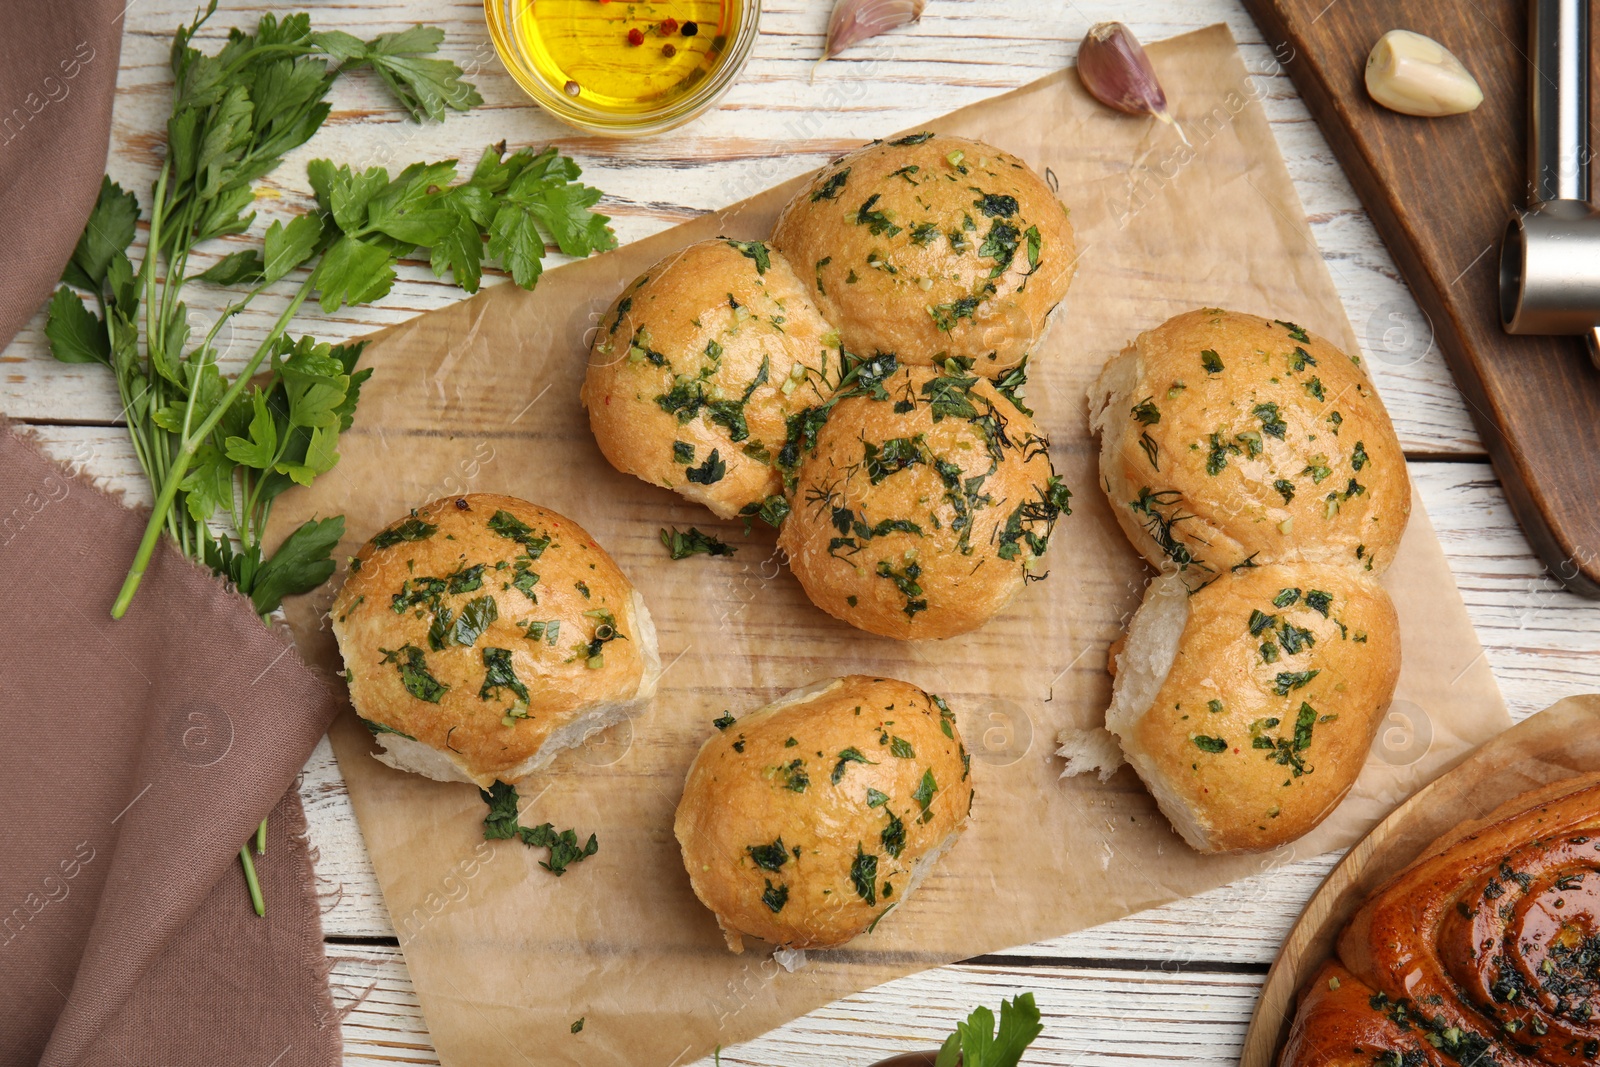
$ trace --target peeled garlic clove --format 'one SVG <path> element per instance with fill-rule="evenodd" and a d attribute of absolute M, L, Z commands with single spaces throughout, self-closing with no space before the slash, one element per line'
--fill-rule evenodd
<path fill-rule="evenodd" d="M 1431 38 L 1411 31 L 1395 29 L 1385 33 L 1373 47 L 1365 66 L 1365 83 L 1370 96 L 1382 106 L 1404 114 L 1426 117 L 1436 117 L 1466 113 L 1476 109 L 1482 101 L 1483 93 L 1475 79 L 1449 50 Z"/>
<path fill-rule="evenodd" d="M 830 17 L 822 59 L 829 59 L 850 46 L 878 35 L 919 20 L 928 0 L 838 0 Z"/>
<path fill-rule="evenodd" d="M 1126 26 L 1119 22 L 1103 22 L 1093 25 L 1081 44 L 1076 63 L 1079 77 L 1087 91 L 1103 104 L 1130 114 L 1151 114 L 1170 122 L 1165 94 L 1142 47 Z"/>

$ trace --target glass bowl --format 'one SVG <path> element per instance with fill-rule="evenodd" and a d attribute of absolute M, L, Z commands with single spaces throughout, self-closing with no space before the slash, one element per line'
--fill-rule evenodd
<path fill-rule="evenodd" d="M 711 107 L 728 89 L 744 67 L 759 32 L 761 0 L 669 0 L 654 2 L 619 0 L 484 0 L 486 19 L 496 51 L 519 86 L 550 114 L 577 128 L 604 135 L 633 136 L 656 133 L 681 125 Z"/>

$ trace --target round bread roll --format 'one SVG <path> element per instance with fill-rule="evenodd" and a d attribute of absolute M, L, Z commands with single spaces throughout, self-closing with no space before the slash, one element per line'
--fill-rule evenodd
<path fill-rule="evenodd" d="M 952 357 L 972 359 L 977 372 L 993 377 L 1020 363 L 1043 335 L 1049 314 L 1065 296 L 1076 267 L 1077 251 L 1067 211 L 1040 177 L 1018 158 L 981 142 L 920 132 L 889 142 L 875 142 L 825 166 L 782 212 L 772 238 L 808 285 L 823 315 L 839 329 L 847 349 L 860 354 L 895 353 L 903 365 L 934 365 Z"/>
<path fill-rule="evenodd" d="M 588 734 L 644 711 L 661 672 L 654 627 L 642 598 L 604 550 L 577 524 L 554 512 L 506 495 L 473 494 L 434 501 L 377 534 L 360 549 L 330 612 L 346 671 L 351 703 L 383 748 L 376 758 L 390 766 L 443 781 L 512 782 L 548 764 L 560 750 L 578 745 Z"/>
<path fill-rule="evenodd" d="M 1102 434 L 1100 473 L 1114 512 L 1128 537 L 1152 565 L 1175 565 L 1193 589 L 1245 561 L 1319 560 L 1380 574 L 1392 560 L 1409 516 L 1410 490 L 1404 457 L 1390 420 L 1358 360 L 1291 323 L 1210 308 L 1182 314 L 1143 334 L 1107 364 L 1090 396 L 1090 422 Z"/>
<path fill-rule="evenodd" d="M 1170 822 L 1191 846 L 1204 853 L 1271 849 L 1311 830 L 1340 802 L 1359 775 L 1383 713 L 1392 698 L 1400 667 L 1398 623 L 1392 602 L 1381 586 L 1358 570 L 1300 563 L 1261 566 L 1228 573 L 1191 595 L 1177 575 L 1165 575 L 1151 583 L 1116 660 L 1113 700 L 1105 721 Z"/>
<path fill-rule="evenodd" d="M 842 362 L 837 332 L 819 315 L 785 258 L 762 243 L 716 239 L 695 244 L 662 260 L 628 286 L 602 320 L 591 345 L 588 368 L 580 395 L 601 451 L 616 469 L 675 491 L 726 518 L 781 493 L 782 480 L 774 465 L 785 442 L 788 416 L 824 400 L 838 382 Z"/>
<path fill-rule="evenodd" d="M 788 694 L 736 721 L 719 720 L 720 731 L 705 743 L 690 768 L 674 825 L 694 893 L 714 913 L 732 952 L 742 952 L 745 935 L 788 950 L 839 946 L 869 929 L 910 894 L 959 835 L 969 817 L 973 796 L 969 759 L 946 703 L 906 682 L 851 676 L 825 681 Z"/>
<path fill-rule="evenodd" d="M 901 639 L 948 637 L 978 628 L 1000 611 L 1037 571 L 1057 518 L 1068 511 L 1069 490 L 1053 472 L 1046 441 L 1018 402 L 984 378 L 925 368 L 901 368 L 881 378 L 867 374 L 842 391 L 798 468 L 792 508 L 777 542 L 813 603 L 841 620 L 873 633 Z"/>

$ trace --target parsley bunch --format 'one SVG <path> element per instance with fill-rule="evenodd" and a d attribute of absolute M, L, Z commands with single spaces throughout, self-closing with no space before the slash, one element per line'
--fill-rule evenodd
<path fill-rule="evenodd" d="M 129 256 L 142 210 L 136 197 L 107 178 L 50 307 L 47 331 L 54 357 L 65 362 L 103 364 L 114 374 L 137 456 L 152 484 L 156 505 L 111 614 L 125 614 L 163 529 L 186 554 L 209 563 L 267 615 L 288 595 L 314 589 L 334 571 L 331 551 L 343 532 L 343 517 L 307 521 L 268 556 L 261 540 L 275 497 L 294 484 L 305 485 L 337 464 L 339 434 L 350 427 L 366 370 L 355 369 L 362 345 L 331 345 L 288 332 L 303 304 L 313 296 L 325 313 L 381 299 L 395 283 L 397 261 L 426 254 L 433 270 L 471 292 L 479 287 L 485 260 L 493 260 L 525 289 L 538 281 L 547 235 L 566 255 L 581 256 L 616 245 L 606 217 L 591 210 L 602 194 L 577 182 L 579 167 L 555 151 L 487 149 L 466 180 L 458 181 L 457 161 L 412 164 L 393 177 L 381 166 L 360 170 L 318 159 L 307 166 L 317 208 L 266 228 L 260 247 L 234 252 L 203 271 L 189 272 L 190 254 L 205 241 L 250 230 L 256 183 L 317 131 L 331 110 L 325 97 L 341 74 L 370 67 L 419 121 L 482 103 L 455 63 L 430 57 L 444 37 L 441 30 L 422 26 L 364 41 L 342 32 L 313 32 L 308 15 L 263 16 L 253 34 L 235 28 L 217 55 L 201 53 L 191 42 L 216 7 L 215 0 L 194 23 L 177 29 L 170 57 L 174 87 L 164 160 L 149 201 L 149 241 L 137 266 Z M 219 370 L 218 334 L 226 323 L 272 289 L 288 293 L 287 305 L 235 376 Z M 193 337 L 183 292 L 190 283 L 226 287 L 236 294 L 202 336 Z"/>
<path fill-rule="evenodd" d="M 362 344 L 332 345 L 288 332 L 304 303 L 314 295 L 325 313 L 374 301 L 390 292 L 399 260 L 426 254 L 434 272 L 476 292 L 488 258 L 526 289 L 538 281 L 547 237 L 571 257 L 616 245 L 606 217 L 591 210 L 602 194 L 580 183 L 578 166 L 555 151 L 487 149 L 469 176 L 458 182 L 457 161 L 411 165 L 392 178 L 384 168 L 353 169 L 317 159 L 307 166 L 317 208 L 266 228 L 259 247 L 233 252 L 203 271 L 190 272 L 190 253 L 208 241 L 250 230 L 257 182 L 315 134 L 331 111 L 327 96 L 339 76 L 371 68 L 418 121 L 483 103 L 455 63 L 432 57 L 444 37 L 441 29 L 419 26 L 366 41 L 342 32 L 313 32 L 308 15 L 262 16 L 253 33 L 233 28 L 215 56 L 191 44 L 217 6 L 214 0 L 194 23 L 177 28 L 169 58 L 174 84 L 165 156 L 148 202 L 148 240 L 140 263 L 129 256 L 142 212 L 137 198 L 107 178 L 50 305 L 46 334 L 58 361 L 105 365 L 115 379 L 135 452 L 153 487 L 155 506 L 111 614 L 125 614 L 163 530 L 191 557 L 204 561 L 248 597 L 264 620 L 287 597 L 325 582 L 335 567 L 331 554 L 343 532 L 343 516 L 305 522 L 269 556 L 261 543 L 274 499 L 293 484 L 306 485 L 338 463 L 338 436 L 350 427 L 367 369 L 356 370 Z M 288 293 L 286 306 L 235 376 L 219 368 L 218 332 L 266 292 Z M 195 337 L 183 293 L 190 284 L 226 287 L 233 297 L 202 336 Z M 239 852 L 257 914 L 264 911 L 247 845 Z M 264 851 L 264 822 L 256 835 L 256 852 Z"/>

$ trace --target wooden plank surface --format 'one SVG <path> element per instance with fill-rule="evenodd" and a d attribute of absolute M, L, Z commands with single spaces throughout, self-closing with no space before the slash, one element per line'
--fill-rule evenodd
<path fill-rule="evenodd" d="M 321 154 L 340 161 L 400 163 L 476 152 L 490 141 L 559 142 L 606 192 L 620 238 L 631 241 L 815 166 L 844 147 L 1032 80 L 1067 63 L 1090 22 L 1117 17 L 1147 41 L 1224 20 L 1240 42 L 1322 250 L 1412 462 L 1412 474 L 1432 517 L 1492 668 L 1517 719 L 1575 692 L 1600 690 L 1600 611 L 1561 589 L 1537 561 L 1517 528 L 1449 371 L 1347 179 L 1239 0 L 1026 3 L 1022 0 L 931 0 L 922 25 L 811 72 L 830 6 L 823 0 L 768 0 L 754 59 L 723 107 L 684 129 L 647 142 L 610 142 L 573 135 L 525 104 L 486 50 L 480 4 L 351 0 L 317 8 L 317 25 L 373 35 L 422 19 L 446 27 L 451 57 L 471 67 L 487 101 L 484 109 L 439 126 L 411 127 L 370 84 L 340 86 L 330 126 L 271 180 L 258 226 L 309 201 L 303 162 Z M 974 1004 L 1031 988 L 1038 993 L 1048 1027 L 1029 1063 L 1234 1063 L 1262 976 L 1300 908 L 1337 857 L 1327 856 L 1282 868 L 1170 907 L 851 997 L 724 1055 L 723 1063 L 795 1067 L 865 1065 L 881 1054 L 925 1046 Z M 337 998 L 348 1004 L 367 994 L 344 1021 L 347 1064 L 436 1063 L 337 770 L 324 743 L 308 763 L 301 785 L 327 901 L 324 922 Z M 48 360 L 38 318 L 0 357 L 0 411 L 32 423 L 55 455 L 76 461 L 135 503 L 150 498 L 118 420 L 114 391 L 101 373 Z M 155 146 L 167 99 L 165 60 L 169 31 L 192 14 L 191 0 L 142 0 L 130 7 L 115 119 L 112 171 L 119 179 L 147 189 L 158 162 Z M 456 298 L 421 265 L 408 267 L 384 305 L 306 324 L 327 339 L 349 338 Z M 291 6 L 251 0 L 224 0 L 210 36 L 268 9 Z M 241 317 L 235 351 L 260 334 L 281 307 L 269 302 Z"/>
<path fill-rule="evenodd" d="M 1600 515 L 1593 506 L 1597 481 L 1590 458 L 1600 451 L 1600 374 L 1578 337 L 1509 336 L 1501 329 L 1498 303 L 1499 245 L 1507 220 L 1527 205 L 1527 3 L 1516 0 L 1464 5 L 1440 4 L 1433 0 L 1245 0 L 1273 43 L 1282 42 L 1296 57 L 1286 65 L 1426 312 L 1504 487 L 1537 553 L 1579 593 L 1600 598 Z M 1361 80 L 1362 64 L 1375 38 L 1395 25 L 1433 36 L 1455 52 L 1484 87 L 1484 103 L 1471 114 L 1431 122 L 1397 114 L 1372 103 Z M 1593 49 L 1589 65 L 1600 72 L 1600 49 Z M 1600 100 L 1600 75 L 1595 74 L 1590 91 Z"/>

